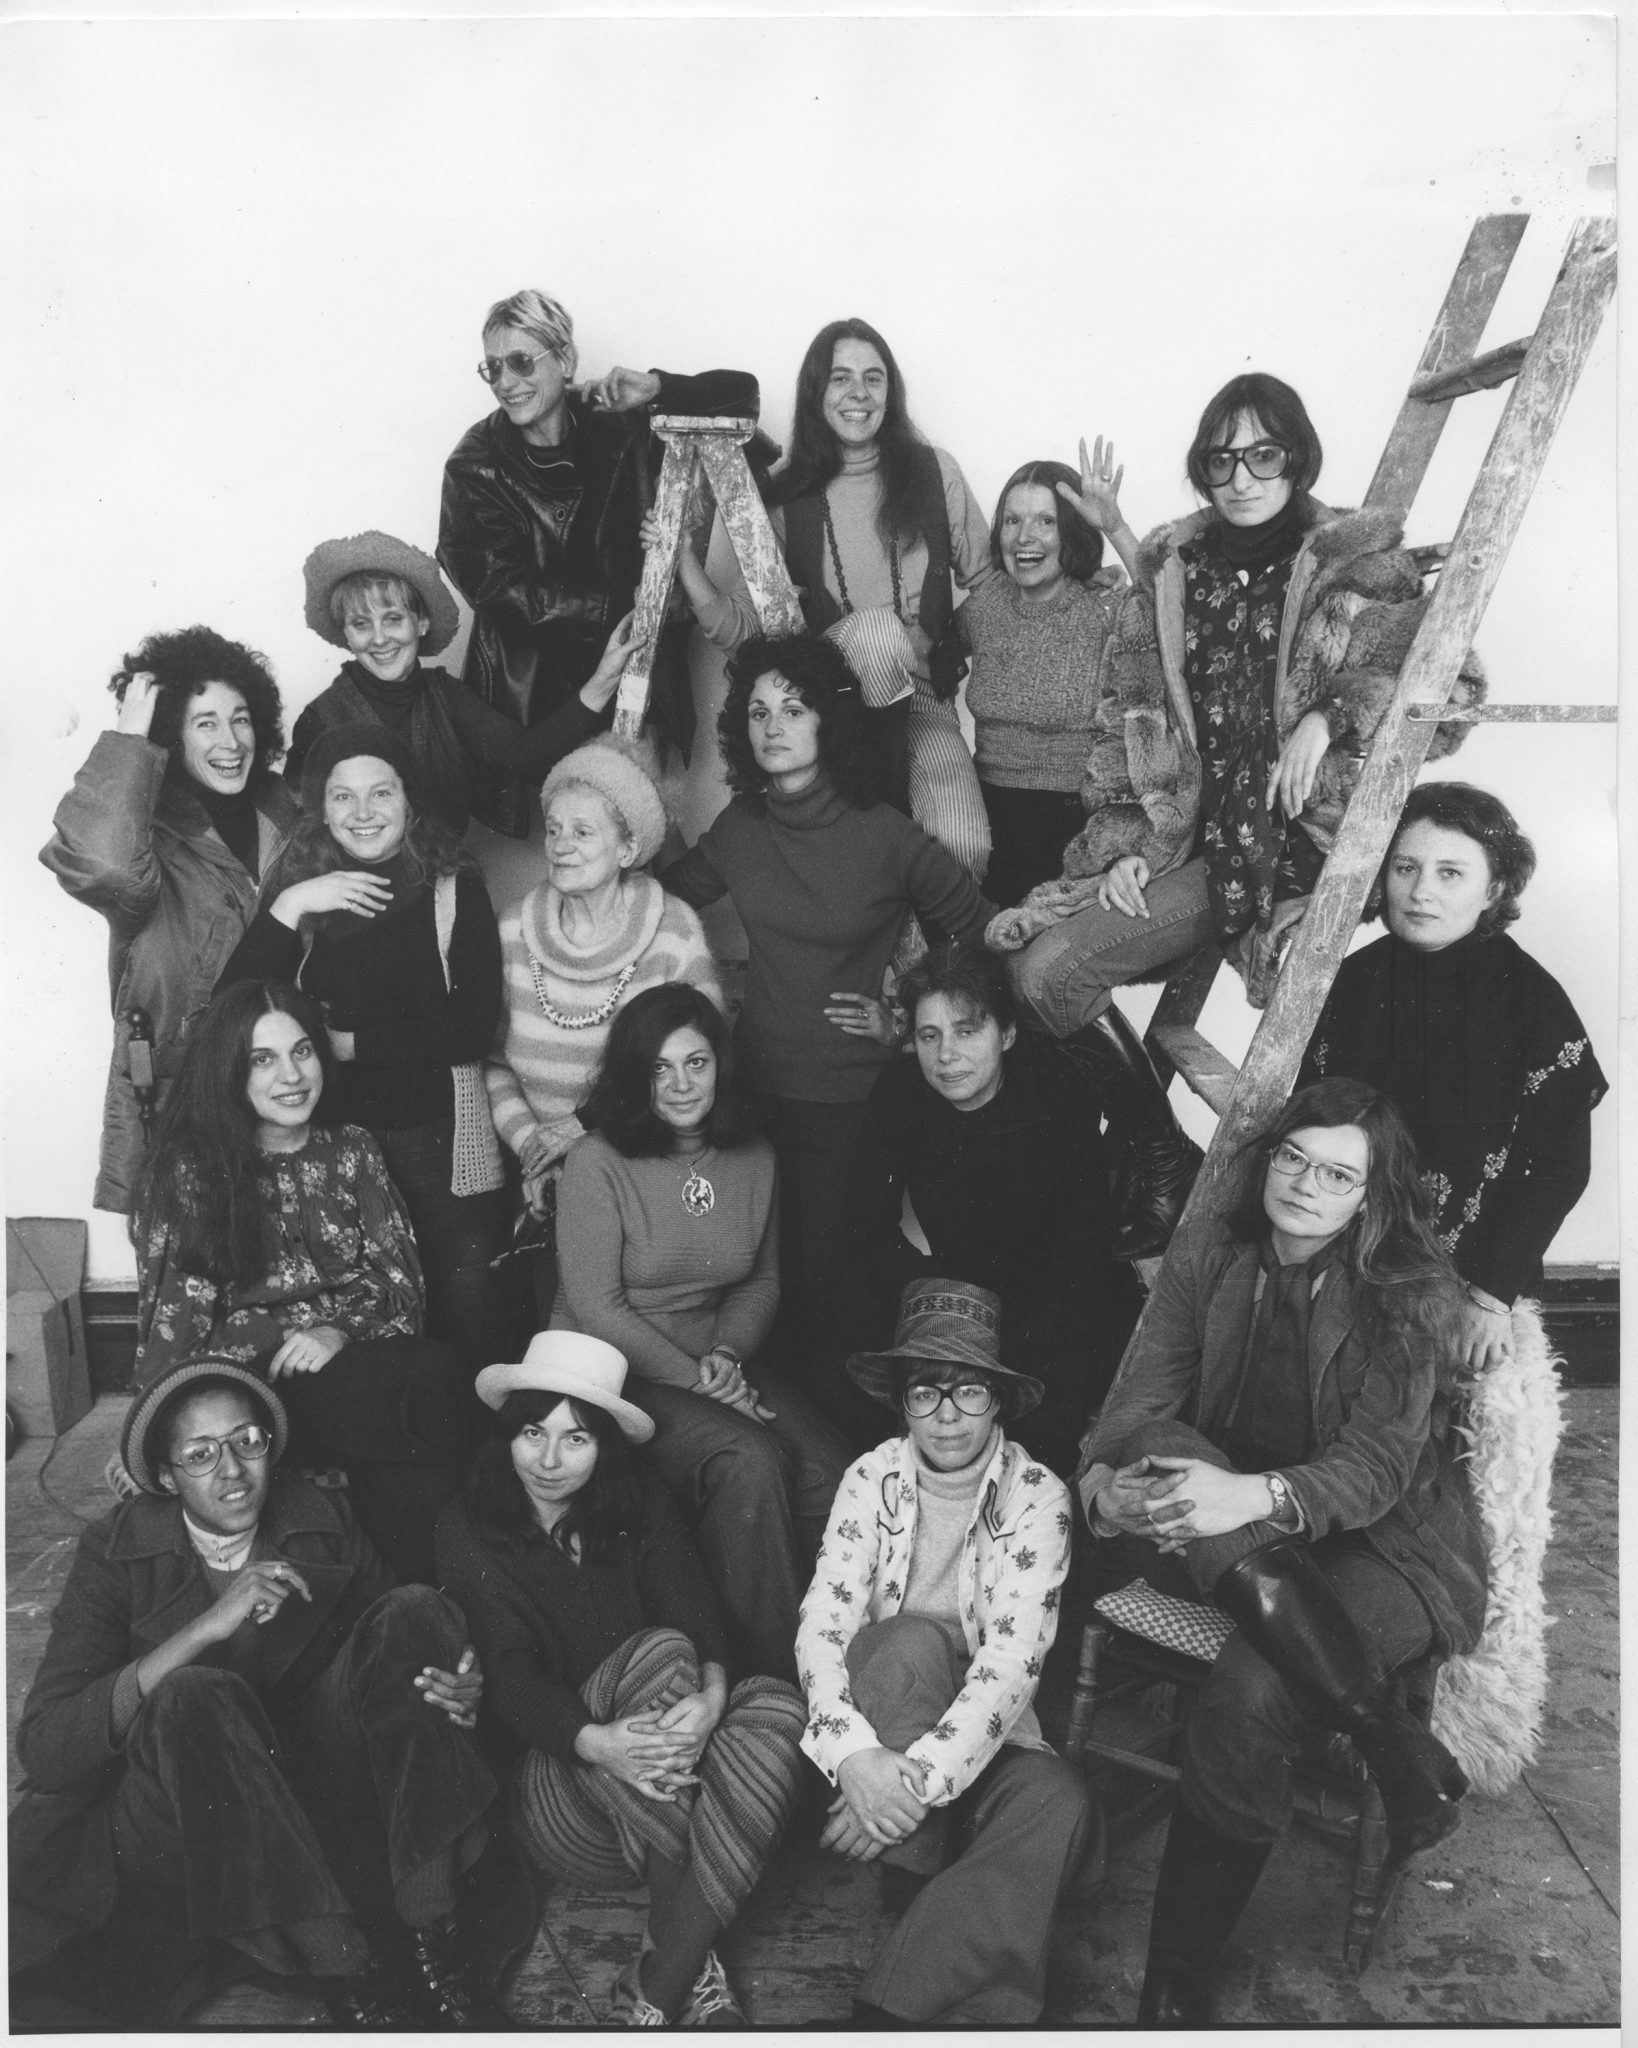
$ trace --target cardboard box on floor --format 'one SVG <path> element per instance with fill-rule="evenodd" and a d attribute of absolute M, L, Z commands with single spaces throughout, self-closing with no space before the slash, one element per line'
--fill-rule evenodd
<path fill-rule="evenodd" d="M 75 1219 L 22 1218 L 6 1220 L 7 1302 L 6 1401 L 23 1436 L 61 1435 L 87 1414 L 92 1404 L 81 1297 L 87 1261 L 87 1227 Z"/>

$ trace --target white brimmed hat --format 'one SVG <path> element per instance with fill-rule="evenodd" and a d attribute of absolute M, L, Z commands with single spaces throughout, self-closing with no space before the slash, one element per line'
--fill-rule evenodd
<path fill-rule="evenodd" d="M 520 1363 L 495 1363 L 480 1371 L 474 1384 L 479 1398 L 492 1409 L 499 1410 L 510 1393 L 522 1391 L 553 1392 L 601 1407 L 612 1415 L 624 1435 L 633 1442 L 647 1442 L 654 1434 L 655 1422 L 635 1404 L 620 1398 L 627 1371 L 627 1358 L 612 1345 L 582 1333 L 550 1329 L 533 1336 Z"/>

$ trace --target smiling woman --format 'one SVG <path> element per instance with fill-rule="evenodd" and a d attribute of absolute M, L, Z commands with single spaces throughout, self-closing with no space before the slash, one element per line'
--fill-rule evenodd
<path fill-rule="evenodd" d="M 501 1164 L 477 1064 L 491 1048 L 501 1012 L 500 946 L 494 914 L 480 877 L 437 814 L 421 804 L 411 747 L 385 726 L 374 721 L 330 729 L 316 741 L 304 766 L 304 811 L 267 879 L 260 908 L 221 976 L 222 986 L 244 980 L 296 980 L 323 1005 L 329 1050 L 336 1061 L 336 1112 L 373 1134 L 411 1214 L 426 1271 L 429 1331 L 462 1349 L 475 1372 L 500 1338 L 490 1267 L 504 1228 Z"/>

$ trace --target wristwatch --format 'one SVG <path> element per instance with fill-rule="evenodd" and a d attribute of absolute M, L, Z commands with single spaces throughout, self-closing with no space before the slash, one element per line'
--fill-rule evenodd
<path fill-rule="evenodd" d="M 1295 1520 L 1292 1497 L 1286 1480 L 1277 1472 L 1266 1472 L 1261 1475 L 1269 1487 L 1272 1503 L 1270 1519 L 1277 1523 Z"/>

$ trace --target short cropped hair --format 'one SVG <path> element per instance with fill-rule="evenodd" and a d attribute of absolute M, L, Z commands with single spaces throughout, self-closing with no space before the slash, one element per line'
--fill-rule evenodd
<path fill-rule="evenodd" d="M 567 378 L 574 378 L 578 363 L 572 317 L 560 302 L 535 288 L 524 288 L 493 304 L 484 318 L 482 333 L 485 338 L 501 328 L 510 328 L 526 333 L 546 351 L 558 357 Z"/>
<path fill-rule="evenodd" d="M 1386 878 L 1398 843 L 1408 829 L 1421 821 L 1461 834 L 1476 843 L 1484 853 L 1492 881 L 1501 884 L 1502 894 L 1480 914 L 1475 930 L 1480 937 L 1491 937 L 1519 918 L 1519 898 L 1536 869 L 1536 851 L 1507 806 L 1494 794 L 1467 782 L 1432 781 L 1413 789 L 1398 820 L 1372 901 L 1378 908 L 1385 903 Z"/>
<path fill-rule="evenodd" d="M 896 997 L 914 1029 L 918 1004 L 932 997 L 943 996 L 984 1018 L 993 1018 L 1003 1031 L 1017 1025 L 1017 1005 L 1003 961 L 979 947 L 946 940 L 930 949 L 900 980 Z"/>

